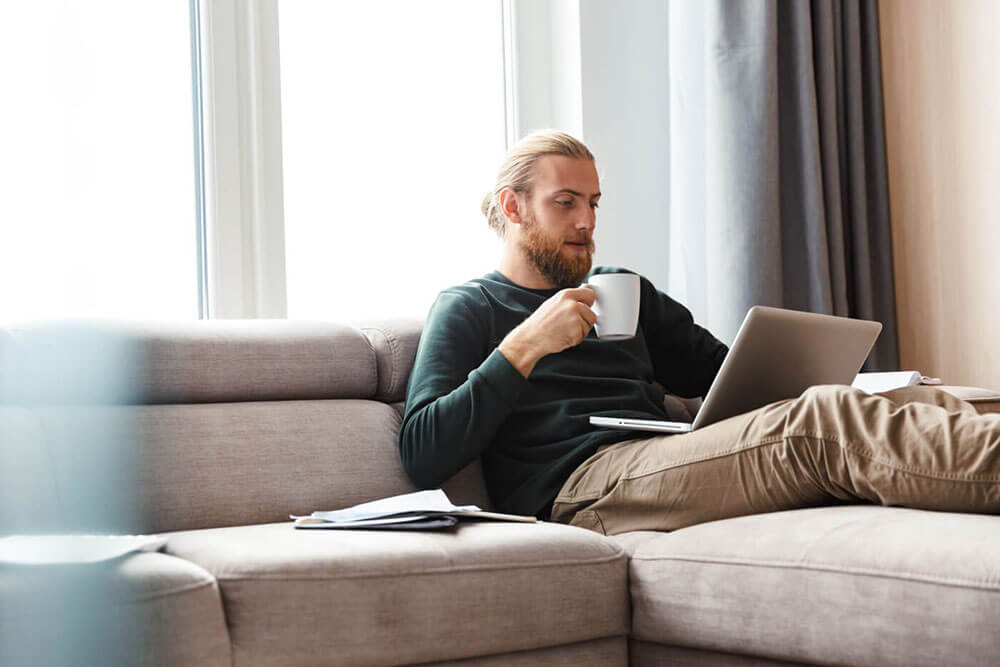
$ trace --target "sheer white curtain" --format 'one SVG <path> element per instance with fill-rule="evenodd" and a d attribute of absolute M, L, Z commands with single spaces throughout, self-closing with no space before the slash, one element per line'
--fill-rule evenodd
<path fill-rule="evenodd" d="M 724 342 L 731 343 L 747 310 L 763 295 L 780 294 L 780 268 L 757 263 L 761 255 L 780 254 L 778 224 L 777 118 L 769 112 L 776 99 L 776 80 L 767 41 L 773 38 L 773 13 L 765 10 L 746 13 L 751 23 L 740 30 L 726 17 L 741 10 L 721 3 L 671 0 L 669 11 L 671 114 L 671 219 L 670 291 L 691 309 L 696 319 Z"/>

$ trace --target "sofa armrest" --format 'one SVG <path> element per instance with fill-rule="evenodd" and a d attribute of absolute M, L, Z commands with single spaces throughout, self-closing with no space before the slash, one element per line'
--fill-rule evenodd
<path fill-rule="evenodd" d="M 974 405 L 980 413 L 1000 413 L 1000 392 L 979 387 L 957 386 L 941 385 L 938 388 Z"/>

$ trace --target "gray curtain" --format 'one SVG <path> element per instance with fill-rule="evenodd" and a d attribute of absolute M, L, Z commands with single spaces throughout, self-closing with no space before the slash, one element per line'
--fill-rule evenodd
<path fill-rule="evenodd" d="M 881 321 L 885 325 L 865 369 L 896 370 L 898 361 L 877 9 L 875 0 L 672 0 L 670 5 L 671 167 L 670 292 L 694 311 L 696 318 L 723 340 L 731 342 L 749 306 L 760 304 Z"/>

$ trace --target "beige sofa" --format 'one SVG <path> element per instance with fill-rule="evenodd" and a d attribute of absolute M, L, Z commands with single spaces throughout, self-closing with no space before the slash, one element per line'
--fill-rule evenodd
<path fill-rule="evenodd" d="M 414 489 L 399 465 L 396 443 L 406 384 L 419 336 L 420 322 L 386 322 L 368 327 L 290 321 L 219 321 L 180 324 L 14 329 L 0 335 L 0 436 L 0 531 L 10 532 L 86 532 L 163 533 L 169 537 L 163 552 L 136 554 L 101 565 L 78 568 L 0 567 L 0 664 L 371 665 L 442 663 L 475 665 L 774 664 L 987 665 L 1000 658 L 1000 518 L 857 505 L 800 510 L 718 521 L 670 533 L 643 532 L 610 537 L 559 524 L 464 523 L 446 532 L 296 531 L 287 514 L 337 508 Z M 477 463 L 444 485 L 453 501 L 490 507 Z"/>

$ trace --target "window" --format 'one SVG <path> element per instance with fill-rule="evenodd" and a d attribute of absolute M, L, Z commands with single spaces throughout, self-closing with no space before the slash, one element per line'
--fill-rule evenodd
<path fill-rule="evenodd" d="M 178 0 L 64 0 L 0 3 L 0 81 L 6 94 L 0 118 L 0 321 L 66 317 L 197 318 L 198 306 L 190 23 L 189 4 Z"/>
<path fill-rule="evenodd" d="M 366 2 L 330 2 L 326 0 L 281 0 L 278 7 L 281 88 L 281 120 L 288 317 L 347 321 L 369 320 L 387 316 L 424 317 L 438 290 L 490 271 L 498 264 L 500 244 L 480 213 L 480 201 L 492 184 L 506 148 L 500 2 L 373 0 Z"/>
<path fill-rule="evenodd" d="M 494 269 L 502 247 L 478 210 L 506 149 L 501 1 L 408 1 L 256 0 L 234 3 L 169 0 L 39 0 L 0 4 L 0 78 L 9 100 L 0 110 L 0 322 L 69 317 L 163 319 L 214 317 L 282 317 L 356 321 L 392 316 L 423 317 L 438 290 Z M 204 162 L 194 138 L 204 122 Z M 201 231 L 196 218 L 204 200 L 207 226 Z M 200 27 L 192 38 L 192 14 Z M 199 197 L 203 171 L 207 191 Z"/>

